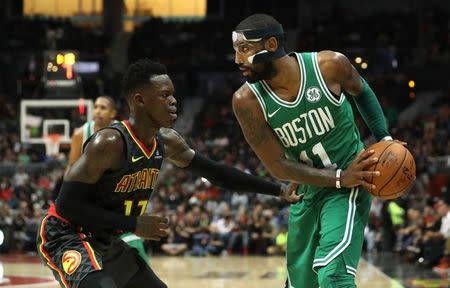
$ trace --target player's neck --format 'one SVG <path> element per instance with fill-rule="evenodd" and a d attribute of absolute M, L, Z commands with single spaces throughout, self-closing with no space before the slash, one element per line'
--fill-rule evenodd
<path fill-rule="evenodd" d="M 286 56 L 273 61 L 274 68 L 276 69 L 277 73 L 273 78 L 266 80 L 266 81 L 273 90 L 283 89 L 284 90 L 288 90 L 292 87 L 293 83 L 299 83 L 301 75 L 300 74 L 297 61 L 294 57 Z"/>
<path fill-rule="evenodd" d="M 149 145 L 159 129 L 149 126 L 147 121 L 140 121 L 136 119 L 136 116 L 130 116 L 128 120 L 129 123 L 134 133 L 140 141 L 147 145 Z"/>

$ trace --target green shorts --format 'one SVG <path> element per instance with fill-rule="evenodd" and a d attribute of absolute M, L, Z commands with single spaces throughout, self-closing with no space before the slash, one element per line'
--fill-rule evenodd
<path fill-rule="evenodd" d="M 305 287 L 312 288 L 317 287 L 326 288 L 331 278 L 335 279 L 340 278 L 353 283 L 345 287 L 353 287 L 357 267 L 361 253 L 364 237 L 364 230 L 367 223 L 372 196 L 360 187 L 350 189 L 322 188 L 311 188 L 305 195 L 301 202 L 291 205 L 290 210 L 287 251 L 288 287 L 301 288 Z"/>
<path fill-rule="evenodd" d="M 121 239 L 131 247 L 136 249 L 141 257 L 143 258 L 146 263 L 148 263 L 148 258 L 147 254 L 145 250 L 144 243 L 143 239 L 139 237 L 132 233 L 125 233 L 120 236 Z"/>

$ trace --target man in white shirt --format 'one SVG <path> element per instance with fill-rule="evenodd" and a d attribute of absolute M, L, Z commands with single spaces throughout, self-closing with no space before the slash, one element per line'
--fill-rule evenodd
<path fill-rule="evenodd" d="M 449 239 L 450 237 L 450 206 L 443 201 L 442 202 L 438 209 L 438 213 L 442 216 L 440 231 L 439 231 L 445 239 Z"/>
<path fill-rule="evenodd" d="M 444 199 L 446 200 L 440 200 L 436 203 L 435 208 L 441 218 L 441 225 L 439 231 L 440 232 L 428 232 L 425 237 L 429 233 L 429 237 L 431 243 L 440 243 L 439 249 L 443 249 L 443 256 L 440 260 L 437 266 L 433 267 L 433 271 L 440 273 L 446 273 L 450 272 L 450 204 L 450 199 Z"/>

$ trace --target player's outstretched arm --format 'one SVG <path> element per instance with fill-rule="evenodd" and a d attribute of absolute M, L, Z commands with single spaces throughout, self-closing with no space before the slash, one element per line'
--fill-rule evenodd
<path fill-rule="evenodd" d="M 285 158 L 284 151 L 265 119 L 256 98 L 247 86 L 243 85 L 233 96 L 233 109 L 246 139 L 248 143 L 269 172 L 275 177 L 282 180 L 323 187 L 331 187 L 336 186 L 336 171 L 328 169 L 319 169 L 307 166 L 307 165 L 289 160 Z M 359 161 L 345 170 L 341 176 L 341 186 L 346 187 L 353 187 L 362 185 L 370 187 L 370 183 L 367 183 L 364 179 L 365 176 L 376 176 L 376 172 L 362 171 L 365 167 L 377 161 L 370 157 L 371 151 L 365 151 L 360 156 Z"/>
<path fill-rule="evenodd" d="M 71 168 L 66 175 L 60 192 L 55 205 L 58 214 L 72 223 L 89 229 L 98 230 L 121 230 L 134 232 L 139 236 L 149 239 L 157 240 L 161 237 L 165 237 L 168 234 L 163 230 L 168 228 L 168 222 L 166 218 L 154 216 L 127 216 L 112 212 L 102 207 L 95 203 L 96 193 L 98 193 L 96 183 L 101 177 L 105 171 L 116 171 L 121 168 L 125 160 L 124 145 L 122 137 L 118 131 L 111 129 L 106 129 L 98 132 L 88 144 L 84 152 Z"/>
<path fill-rule="evenodd" d="M 218 186 L 238 192 L 251 192 L 269 195 L 278 196 L 290 202 L 296 202 L 300 199 L 295 193 L 295 189 L 291 186 L 277 184 L 243 172 L 232 167 L 219 163 L 208 158 L 193 150 L 179 134 L 174 129 L 162 128 L 160 131 L 164 141 L 167 159 L 179 167 L 184 168 L 196 175 L 201 176 L 206 178 L 214 184 Z"/>
<path fill-rule="evenodd" d="M 320 70 L 329 89 L 339 96 L 343 90 L 348 95 L 352 95 L 358 110 L 372 134 L 378 141 L 383 140 L 392 140 L 388 131 L 384 115 L 381 107 L 376 96 L 366 81 L 360 75 L 344 54 L 331 51 L 323 51 L 318 53 L 318 59 Z"/>

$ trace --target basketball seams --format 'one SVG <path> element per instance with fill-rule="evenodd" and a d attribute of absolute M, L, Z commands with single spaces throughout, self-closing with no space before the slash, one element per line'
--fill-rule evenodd
<path fill-rule="evenodd" d="M 393 142 L 391 143 L 388 144 L 390 145 L 387 145 L 379 155 L 378 160 L 378 161 L 375 166 L 373 170 L 374 171 L 378 171 L 377 168 L 381 157 L 386 150 L 393 144 L 394 144 Z M 371 178 L 371 182 L 373 185 L 373 177 L 374 177 L 372 174 Z M 368 192 L 372 192 L 372 188 L 371 191 Z M 379 197 L 379 192 L 378 195 Z"/>
<path fill-rule="evenodd" d="M 399 190 L 401 191 L 396 194 L 400 194 L 400 195 L 405 191 L 410 188 L 414 185 L 414 181 L 413 181 L 409 183 L 403 188 Z M 400 167 L 404 167 L 405 162 L 409 159 L 408 158 L 411 158 L 413 160 L 415 160 L 414 159 L 411 153 L 410 153 L 407 149 L 406 154 L 404 161 Z M 411 154 L 411 157 L 409 157 L 408 156 L 408 154 Z M 414 169 L 415 167 L 415 162 L 413 161 L 414 165 Z"/>
<path fill-rule="evenodd" d="M 397 172 L 393 173 L 393 174 L 388 181 L 386 181 L 384 185 L 378 190 L 378 196 L 381 197 L 381 192 L 392 180 L 396 175 L 398 171 L 398 169 L 397 168 Z M 399 168 L 403 167 L 404 163 L 406 159 L 407 153 L 406 149 L 404 149 L 404 157 L 401 163 L 402 164 L 398 166 Z M 392 145 L 393 144 L 395 143 L 390 144 Z M 386 147 L 389 147 L 390 145 L 389 146 Z M 383 152 L 384 154 L 384 151 Z"/>

